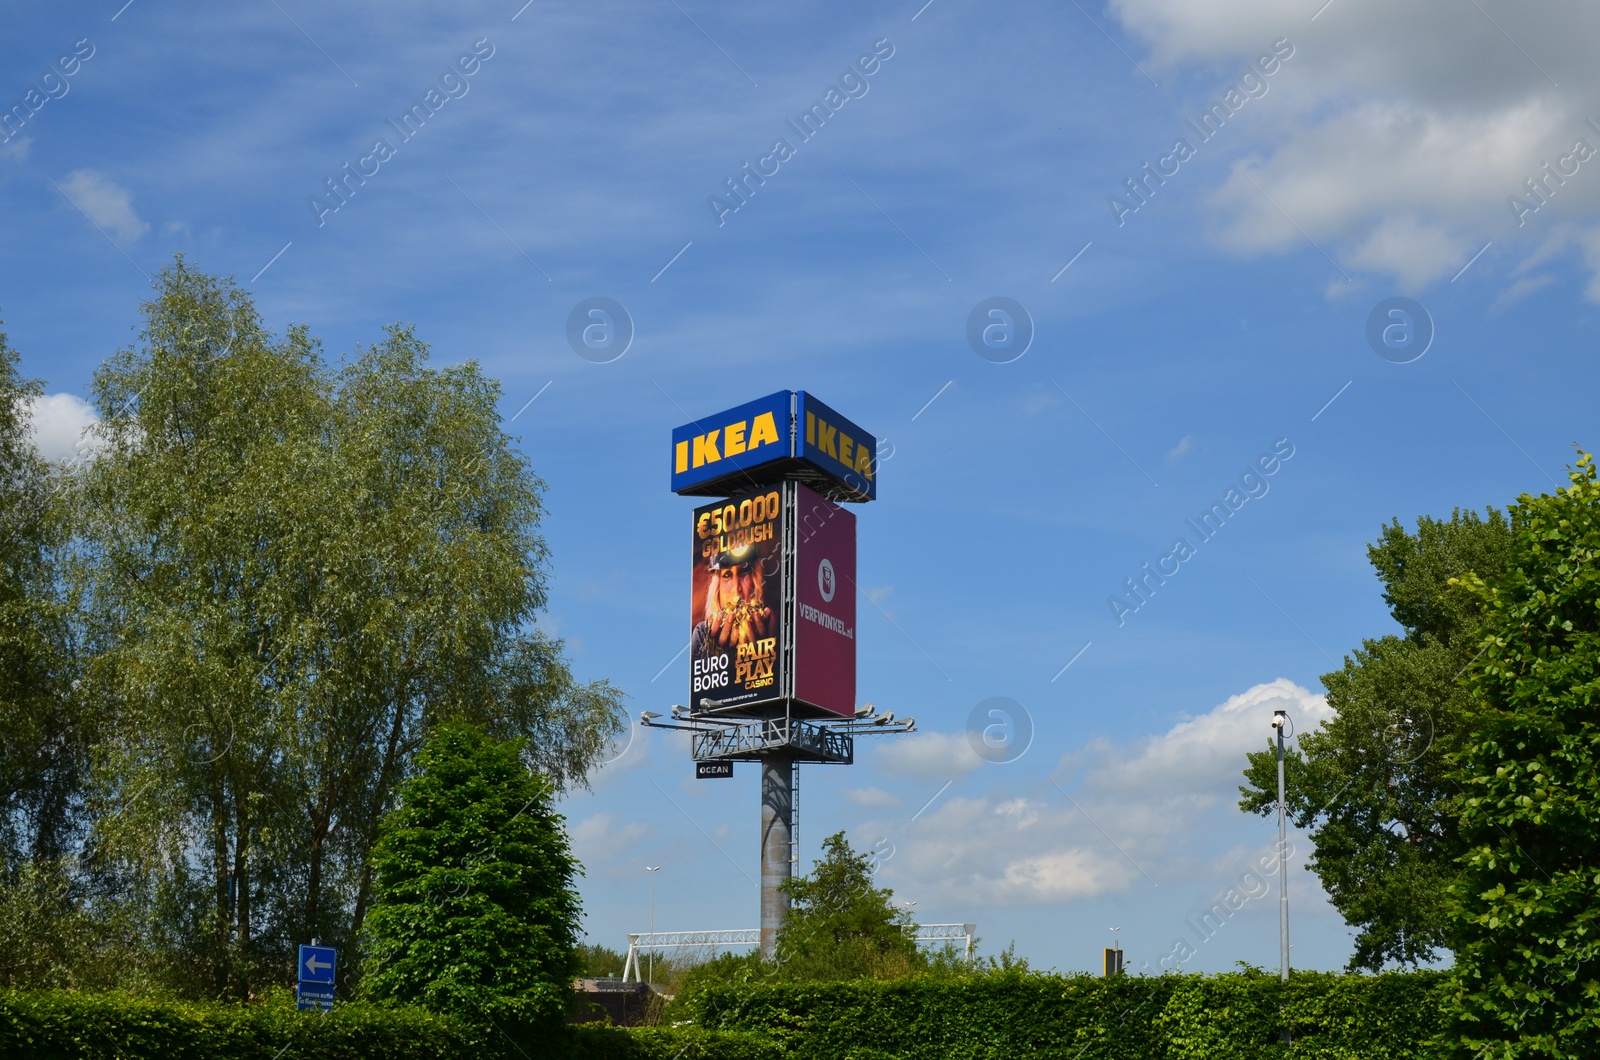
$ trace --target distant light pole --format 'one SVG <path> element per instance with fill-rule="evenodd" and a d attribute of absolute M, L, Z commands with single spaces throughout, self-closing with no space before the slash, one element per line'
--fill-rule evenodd
<path fill-rule="evenodd" d="M 1276 730 L 1277 744 L 1278 815 L 1278 855 L 1280 883 L 1280 977 L 1284 982 L 1289 979 L 1290 967 L 1289 917 L 1287 891 L 1286 811 L 1285 780 L 1285 727 L 1288 722 L 1287 710 L 1279 709 L 1274 712 L 1272 726 Z"/>
<path fill-rule="evenodd" d="M 655 873 L 659 871 L 662 866 L 646 866 L 650 881 L 650 932 L 653 937 L 654 931 L 655 893 Z M 649 969 L 647 975 L 647 982 L 653 985 L 653 972 L 654 940 L 652 936 L 649 960 Z"/>

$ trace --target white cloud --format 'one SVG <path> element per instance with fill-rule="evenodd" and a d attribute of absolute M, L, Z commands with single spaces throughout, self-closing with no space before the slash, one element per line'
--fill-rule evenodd
<path fill-rule="evenodd" d="M 1255 857 L 1226 857 L 1239 849 L 1233 826 L 1244 822 L 1235 805 L 1246 753 L 1267 748 L 1273 709 L 1287 709 L 1296 732 L 1308 732 L 1332 715 L 1323 697 L 1281 678 L 1236 695 L 1202 715 L 1179 722 L 1160 734 L 1127 745 L 1100 741 L 1062 760 L 1061 780 L 1027 796 L 996 793 L 935 803 L 908 832 L 894 837 L 898 855 L 886 864 L 900 885 L 952 905 L 1038 905 L 1126 891 L 1148 874 L 1154 881 L 1223 879 L 1248 869 Z M 918 754 L 917 765 L 930 768 L 945 753 L 954 762 L 953 746 L 965 738 L 947 735 Z"/>
<path fill-rule="evenodd" d="M 1515 281 L 1497 296 L 1491 307 L 1491 312 L 1498 313 L 1554 282 L 1554 278 L 1548 274 L 1530 277 L 1524 277 Z M 1596 278 L 1595 284 L 1600 284 L 1600 278 Z"/>
<path fill-rule="evenodd" d="M 1288 710 L 1296 732 L 1309 731 L 1334 714 L 1322 695 L 1316 695 L 1282 677 L 1234 696 L 1205 714 L 1176 724 L 1165 733 L 1135 744 L 1133 749 L 1107 748 L 1093 763 L 1085 779 L 1085 786 L 1108 791 L 1151 790 L 1191 793 L 1207 791 L 1233 795 L 1244 752 L 1264 748 L 1269 732 L 1267 722 L 1275 708 Z"/>
<path fill-rule="evenodd" d="M 1579 239 L 1586 262 L 1594 273 L 1586 289 L 1586 295 L 1591 301 L 1600 302 L 1600 228 L 1590 230 Z"/>
<path fill-rule="evenodd" d="M 942 782 L 958 778 L 984 764 L 984 760 L 977 755 L 964 732 L 952 734 L 930 731 L 891 740 L 877 751 L 874 763 L 886 773 Z"/>
<path fill-rule="evenodd" d="M 895 590 L 891 584 L 866 590 L 866 595 L 869 601 L 888 618 L 893 622 L 896 617 L 894 609 L 889 605 Z"/>
<path fill-rule="evenodd" d="M 1556 164 L 1580 138 L 1600 150 L 1600 132 L 1587 124 L 1600 91 L 1600 71 L 1586 55 L 1586 43 L 1600 33 L 1600 7 L 1569 0 L 1494 12 L 1442 0 L 1425 0 L 1398 6 L 1378 0 L 1335 0 L 1315 20 L 1274 0 L 1112 0 L 1111 10 L 1131 32 L 1149 42 L 1154 65 L 1172 68 L 1203 66 L 1219 94 L 1277 41 L 1292 42 L 1293 54 L 1268 80 L 1268 92 L 1206 146 L 1235 155 L 1230 175 L 1212 197 L 1218 242 L 1242 254 L 1298 252 L 1311 240 L 1349 271 L 1362 269 L 1391 276 L 1411 292 L 1448 278 L 1490 239 L 1502 245 L 1536 237 L 1562 217 L 1600 217 L 1600 155 L 1547 182 L 1546 204 L 1520 219 L 1507 203 L 1546 162 Z"/>
<path fill-rule="evenodd" d="M 1175 462 L 1188 454 L 1192 449 L 1195 437 L 1191 435 L 1184 435 L 1170 452 L 1169 450 L 1165 460 L 1170 463 Z"/>
<path fill-rule="evenodd" d="M 1460 263 L 1470 255 L 1471 249 L 1464 239 L 1443 225 L 1408 215 L 1386 217 L 1371 231 L 1364 242 L 1350 253 L 1348 260 L 1361 267 L 1395 274 L 1403 289 L 1415 293 L 1430 283 L 1457 269 Z"/>
<path fill-rule="evenodd" d="M 121 242 L 134 242 L 150 230 L 150 225 L 138 217 L 132 205 L 130 194 L 105 175 L 89 169 L 80 169 L 71 173 L 61 182 L 63 193 L 97 226 Z"/>
<path fill-rule="evenodd" d="M 42 458 L 54 462 L 67 461 L 91 450 L 84 433 L 98 420 L 89 402 L 67 392 L 41 396 L 31 404 L 30 417 L 33 444 Z"/>
<path fill-rule="evenodd" d="M 616 815 L 608 811 L 598 813 L 571 826 L 569 832 L 573 852 L 584 865 L 628 859 L 634 846 L 651 834 L 652 828 L 643 822 L 618 823 Z"/>
<path fill-rule="evenodd" d="M 898 797 L 877 787 L 869 787 L 862 789 L 845 789 L 843 793 L 845 798 L 856 805 L 871 809 L 890 809 L 899 807 L 902 803 Z"/>
<path fill-rule="evenodd" d="M 17 137 L 12 140 L 0 146 L 0 157 L 5 157 L 20 162 L 27 161 L 33 141 L 31 137 Z"/>

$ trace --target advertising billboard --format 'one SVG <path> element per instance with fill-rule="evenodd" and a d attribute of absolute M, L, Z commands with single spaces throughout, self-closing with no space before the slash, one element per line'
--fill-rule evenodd
<path fill-rule="evenodd" d="M 795 544 L 794 699 L 835 715 L 852 716 L 856 705 L 856 515 L 803 485 L 795 484 L 794 538 Z"/>
<path fill-rule="evenodd" d="M 692 711 L 748 707 L 781 700 L 786 669 L 783 647 L 783 488 L 776 484 L 700 507 L 694 511 L 690 658 Z"/>

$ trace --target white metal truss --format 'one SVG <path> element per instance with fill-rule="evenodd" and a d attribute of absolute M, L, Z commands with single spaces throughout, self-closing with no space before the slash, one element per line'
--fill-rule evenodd
<path fill-rule="evenodd" d="M 639 964 L 638 955 L 643 950 L 745 946 L 760 945 L 760 929 L 726 929 L 706 931 L 633 933 L 628 934 L 629 945 L 622 981 L 638 981 Z M 964 942 L 964 958 L 970 962 L 973 957 L 976 925 L 972 923 L 957 924 L 917 924 L 912 936 L 916 942 Z"/>
<path fill-rule="evenodd" d="M 758 945 L 760 941 L 760 928 L 678 932 L 632 933 L 628 934 L 629 946 L 623 974 L 623 981 L 638 980 L 638 953 L 642 950 L 647 950 L 690 947 L 697 948 L 724 946 L 745 946 Z"/>

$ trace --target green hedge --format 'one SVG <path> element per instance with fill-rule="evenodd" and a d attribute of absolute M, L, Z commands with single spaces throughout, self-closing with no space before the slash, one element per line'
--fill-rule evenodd
<path fill-rule="evenodd" d="M 11 1060 L 100 1060 L 131 1057 L 135 1060 L 390 1060 L 456 1060 L 484 1048 L 477 1034 L 462 1024 L 415 1009 L 389 1009 L 361 1003 L 341 1004 L 328 1014 L 295 1011 L 287 995 L 274 1001 L 247 1005 L 134 998 L 116 994 L 0 991 L 0 1055 Z"/>
<path fill-rule="evenodd" d="M 695 1027 L 624 1030 L 602 1025 L 578 1025 L 564 1040 L 513 1043 L 488 1040 L 466 1024 L 412 1008 L 391 1008 L 356 1002 L 339 1004 L 330 1014 L 296 1012 L 286 993 L 252 1005 L 141 999 L 115 994 L 0 991 L 0 1056 L 8 1060 L 487 1060 L 504 1057 L 516 1060 L 694 1060 L 779 1060 L 782 1051 L 769 1038 L 753 1034 L 710 1031 Z"/>
<path fill-rule="evenodd" d="M 1444 977 L 1439 973 L 1395 973 L 1376 976 L 1296 973 L 1286 987 L 1274 976 L 1251 971 L 1217 976 L 1113 977 L 1001 974 L 960 978 L 826 984 L 782 984 L 708 988 L 689 1001 L 690 1015 L 698 1026 L 769 1034 L 795 1060 L 1010 1060 L 1038 1056 L 1117 1060 L 1244 1060 L 1287 1056 L 1339 1060 L 1385 1060 L 1429 1055 L 1426 1043 L 1440 1033 Z M 1292 1050 L 1280 1044 L 1285 1026 L 1293 1033 Z"/>
<path fill-rule="evenodd" d="M 712 986 L 684 1000 L 694 1026 L 631 1029 L 581 1024 L 561 1040 L 511 1043 L 486 1039 L 464 1023 L 414 1009 L 343 1003 L 330 1014 L 297 1013 L 285 994 L 250 1005 L 139 999 L 113 994 L 0 992 L 0 1056 L 10 1060 L 514 1060 L 996 1060 L 1048 1057 L 1102 1060 L 1246 1060 L 1287 1057 L 1327 1060 L 1410 1060 L 1431 1055 L 1427 1042 L 1439 1035 L 1445 978 L 1440 972 L 1363 976 L 1297 972 L 1287 986 L 1263 972 L 1214 976 L 1096 977 L 1007 973 L 876 982 Z M 1278 1038 L 1286 1026 L 1294 1036 L 1292 1049 L 1285 1050 Z"/>
<path fill-rule="evenodd" d="M 782 1060 L 784 1053 L 778 1044 L 763 1034 L 732 1031 L 715 1031 L 692 1027 L 650 1028 L 646 1027 L 622 1029 L 599 1024 L 577 1025 L 572 1055 L 573 1060 Z M 530 1052 L 534 1060 L 546 1059 Z"/>

